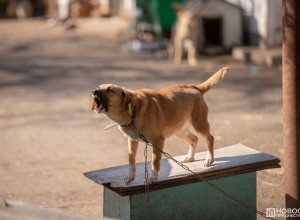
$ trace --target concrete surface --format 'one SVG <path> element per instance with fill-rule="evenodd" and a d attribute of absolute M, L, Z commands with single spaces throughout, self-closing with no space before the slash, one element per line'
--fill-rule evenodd
<path fill-rule="evenodd" d="M 252 63 L 258 65 L 276 66 L 281 65 L 282 61 L 282 58 L 281 47 L 268 48 L 264 48 L 249 46 L 240 46 L 242 47 L 237 47 L 233 48 L 232 52 L 232 56 L 234 60 L 241 61 L 248 63 Z"/>
<path fill-rule="evenodd" d="M 10 200 L 5 200 L 5 207 L 1 207 L 0 210 L 0 219 L 3 220 L 98 220 L 101 218 L 97 217 L 92 217 L 81 214 L 73 213 L 72 212 L 54 208 L 45 208 L 38 205 L 26 203 L 18 201 Z"/>
<path fill-rule="evenodd" d="M 114 127 L 106 132 L 103 128 L 112 121 L 90 111 L 91 92 L 98 84 L 111 82 L 134 89 L 146 87 L 153 89 L 176 83 L 198 83 L 203 81 L 221 66 L 229 66 L 233 69 L 223 82 L 205 95 L 210 111 L 209 118 L 212 133 L 215 137 L 215 148 L 240 143 L 283 158 L 282 123 L 281 69 L 258 66 L 232 61 L 230 56 L 200 57 L 197 67 L 191 67 L 186 64 L 176 65 L 166 59 L 165 53 L 159 52 L 148 54 L 135 54 L 122 51 L 120 47 L 123 40 L 117 32 L 117 19 L 87 19 L 78 21 L 79 29 L 68 32 L 59 27 L 46 27 L 46 20 L 0 20 L 0 177 L 0 201 L 6 198 L 39 204 L 46 207 L 59 208 L 95 216 L 102 216 L 102 188 L 83 176 L 83 172 L 119 165 L 127 164 L 127 149 L 125 137 Z M 263 211 L 268 207 L 284 208 L 284 191 L 283 168 L 258 172 L 258 208 Z M 165 150 L 174 156 L 186 154 L 188 147 L 182 142 L 172 137 L 166 144 Z M 137 158 L 138 162 L 143 162 L 143 145 L 141 143 Z M 197 147 L 197 152 L 207 150 L 202 138 Z"/>

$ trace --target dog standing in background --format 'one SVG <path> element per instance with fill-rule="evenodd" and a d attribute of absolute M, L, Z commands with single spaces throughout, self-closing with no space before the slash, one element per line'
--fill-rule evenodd
<path fill-rule="evenodd" d="M 184 50 L 187 50 L 187 59 L 189 64 L 193 66 L 197 65 L 197 40 L 198 28 L 197 24 L 196 13 L 191 10 L 184 9 L 182 5 L 177 3 L 172 4 L 172 8 L 176 11 L 177 19 L 174 27 L 173 34 L 172 39 L 173 37 L 173 59 L 176 64 L 181 63 L 183 56 Z"/>

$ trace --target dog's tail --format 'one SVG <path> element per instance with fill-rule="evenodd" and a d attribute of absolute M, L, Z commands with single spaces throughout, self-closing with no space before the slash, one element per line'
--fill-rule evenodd
<path fill-rule="evenodd" d="M 203 94 L 207 92 L 209 90 L 214 86 L 224 79 L 225 76 L 229 69 L 229 67 L 224 67 L 219 70 L 212 76 L 209 79 L 202 83 L 198 85 L 197 86 Z"/>

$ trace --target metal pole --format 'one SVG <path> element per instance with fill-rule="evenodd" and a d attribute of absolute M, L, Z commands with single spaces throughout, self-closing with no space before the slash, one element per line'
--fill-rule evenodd
<path fill-rule="evenodd" d="M 286 208 L 300 208 L 300 0 L 283 0 L 283 31 L 282 54 L 283 99 L 283 117 L 284 121 L 283 125 L 284 133 L 284 149 L 285 153 L 284 157 L 285 177 L 285 192 Z M 296 219 L 294 218 L 286 218 L 289 219 Z"/>

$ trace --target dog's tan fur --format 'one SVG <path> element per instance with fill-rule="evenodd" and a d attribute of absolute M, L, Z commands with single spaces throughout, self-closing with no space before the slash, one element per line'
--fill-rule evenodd
<path fill-rule="evenodd" d="M 197 26 L 196 15 L 194 11 L 184 9 L 181 4 L 175 3 L 171 5 L 176 12 L 177 18 L 174 28 L 173 44 L 174 56 L 174 62 L 177 63 L 181 63 L 183 55 L 183 44 L 187 45 L 188 63 L 193 66 L 197 64 L 197 33 L 198 29 Z"/>
<path fill-rule="evenodd" d="M 190 162 L 194 161 L 195 150 L 198 139 L 189 129 L 190 124 L 199 134 L 204 136 L 207 142 L 208 155 L 203 166 L 210 166 L 214 161 L 214 154 L 213 149 L 214 139 L 210 132 L 210 126 L 208 122 L 208 108 L 203 96 L 207 91 L 222 80 L 229 68 L 225 67 L 217 72 L 205 82 L 198 85 L 174 85 L 155 91 L 147 89 L 135 90 L 131 90 L 112 84 L 104 84 L 99 86 L 93 93 L 94 97 L 92 105 L 92 109 L 99 113 L 103 113 L 118 124 L 120 129 L 128 138 L 129 164 L 129 172 L 125 180 L 128 183 L 134 180 L 135 176 L 135 159 L 139 141 L 141 141 L 138 134 L 141 134 L 150 142 L 163 151 L 165 139 L 174 135 L 188 142 L 189 146 L 189 151 L 187 156 L 183 162 Z M 158 173 L 160 169 L 160 162 L 162 154 L 153 148 L 152 161 L 152 174 L 149 179 L 149 183 L 155 183 L 158 178 Z"/>

